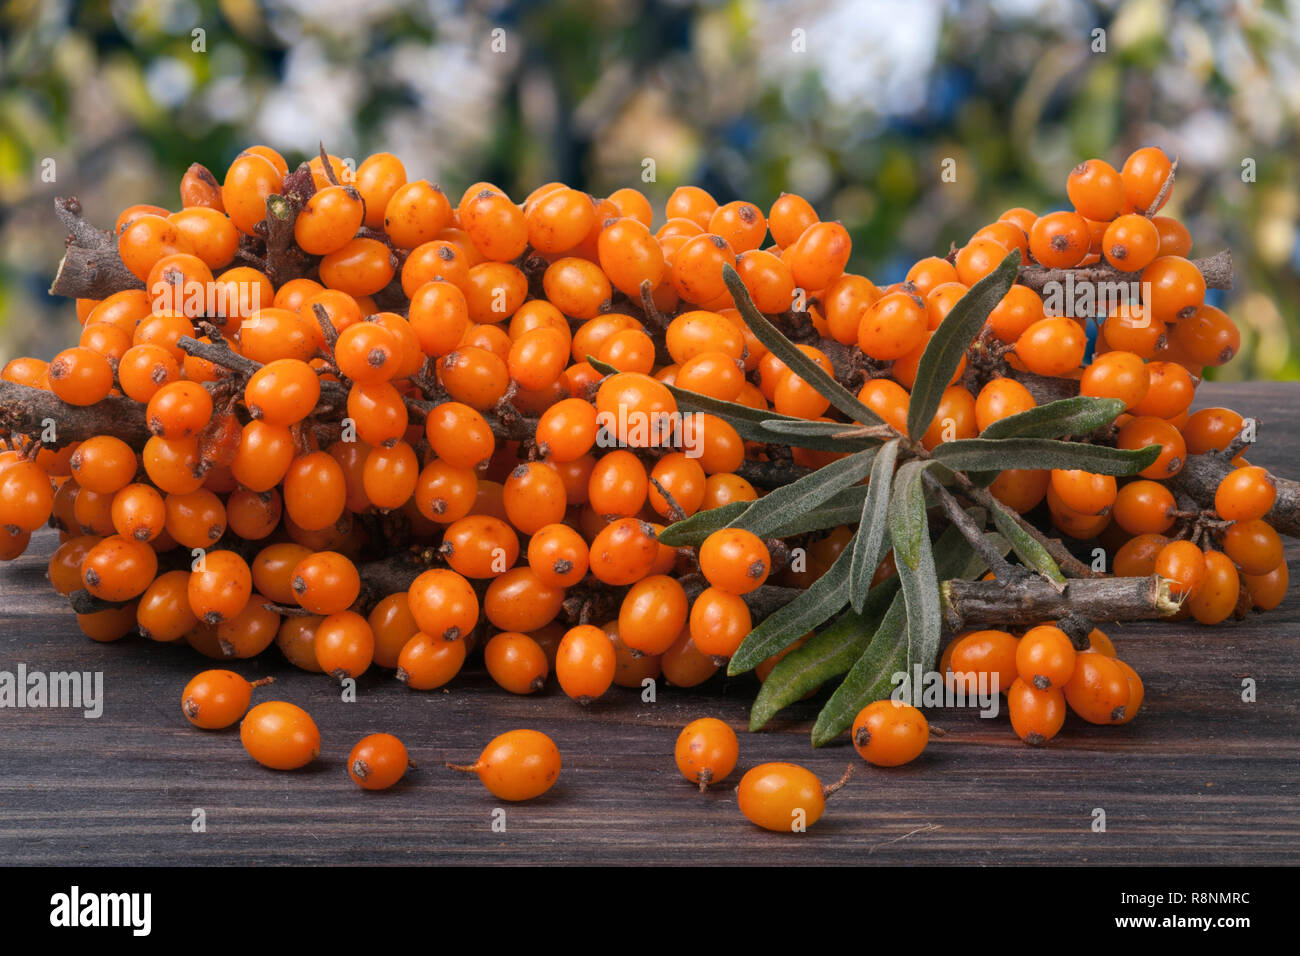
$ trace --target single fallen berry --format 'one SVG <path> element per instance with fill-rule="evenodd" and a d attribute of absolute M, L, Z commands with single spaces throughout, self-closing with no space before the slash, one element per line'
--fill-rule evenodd
<path fill-rule="evenodd" d="M 724 779 L 732 772 L 738 759 L 739 749 L 737 737 L 733 729 L 722 721 L 715 718 L 700 718 L 687 725 L 678 736 L 675 748 L 675 759 L 679 770 L 688 781 L 698 784 L 701 793 L 711 785 Z"/>
<path fill-rule="evenodd" d="M 271 701 L 254 706 L 245 716 L 240 727 L 241 741 L 247 751 L 256 761 L 269 768 L 279 770 L 291 770 L 303 767 L 319 756 L 321 740 L 318 728 L 307 712 L 294 704 L 282 701 Z"/>
<path fill-rule="evenodd" d="M 401 780 L 408 768 L 412 768 L 405 745 L 396 737 L 385 733 L 375 733 L 362 738 L 352 749 L 347 760 L 347 769 L 350 776 L 361 788 L 369 790 L 382 790 L 391 787 Z"/>
<path fill-rule="evenodd" d="M 843 777 L 834 784 L 825 787 L 811 771 L 797 765 L 783 762 L 760 764 L 746 772 L 737 789 L 739 807 L 746 818 L 762 828 L 778 832 L 802 832 L 819 820 L 824 813 L 826 798 L 844 786 L 852 775 L 853 765 L 849 765 Z"/>
<path fill-rule="evenodd" d="M 911 705 L 887 699 L 868 704 L 855 718 L 851 731 L 852 744 L 862 758 L 873 765 L 884 767 L 898 766 L 912 761 L 924 751 L 929 739 L 929 725 L 921 711 Z"/>
<path fill-rule="evenodd" d="M 181 703 L 182 712 L 194 726 L 204 729 L 223 729 L 233 725 L 247 712 L 253 688 L 274 683 L 274 678 L 268 677 L 249 682 L 240 675 L 228 670 L 213 669 L 201 672 L 189 681 L 183 691 Z"/>
<path fill-rule="evenodd" d="M 520 729 L 507 732 L 493 739 L 485 748 L 476 762 L 470 765 L 445 764 L 449 769 L 477 774 L 485 787 L 500 799 L 517 802 L 536 798 L 548 791 L 558 778 L 561 770 L 561 758 L 558 748 L 546 734 L 530 729 Z"/>

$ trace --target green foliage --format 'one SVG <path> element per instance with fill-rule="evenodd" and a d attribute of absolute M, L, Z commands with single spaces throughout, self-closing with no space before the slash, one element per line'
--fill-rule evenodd
<path fill-rule="evenodd" d="M 684 519 L 664 530 L 660 539 L 673 543 L 699 542 L 725 523 L 764 536 L 779 536 L 788 513 L 824 510 L 835 497 L 862 488 L 859 482 L 870 474 L 852 541 L 810 587 L 755 626 L 731 658 L 727 673 L 741 674 L 792 645 L 810 630 L 835 620 L 787 658 L 777 683 L 766 686 L 753 707 L 750 725 L 760 728 L 781 707 L 848 668 L 848 675 L 820 716 L 813 742 L 825 742 L 852 719 L 847 710 L 884 694 L 893 671 L 933 670 L 943 624 L 939 582 L 965 565 L 970 554 L 1014 551 L 1026 567 L 1059 588 L 1065 579 L 1043 542 L 998 501 L 991 499 L 995 534 L 983 530 L 989 514 L 974 509 L 944 530 L 938 552 L 931 540 L 927 479 L 950 516 L 961 506 L 941 482 L 978 487 L 981 479 L 1008 468 L 1076 468 L 1104 474 L 1135 474 L 1159 454 L 1159 446 L 1130 450 L 1048 437 L 1093 432 L 1118 416 L 1123 403 L 1082 397 L 1058 402 L 1007 419 L 978 438 L 942 442 L 929 452 L 917 439 L 936 413 L 941 396 L 972 343 L 1019 273 L 1019 253 L 1012 253 L 958 302 L 932 337 L 919 363 L 907 436 L 862 411 L 856 397 L 801 352 L 755 308 L 734 270 L 723 270 L 742 317 L 765 346 L 852 421 L 800 425 L 788 416 L 758 420 L 754 409 L 739 410 L 731 420 L 759 434 L 777 429 L 792 442 L 813 436 L 848 454 L 754 502 Z M 871 588 L 871 579 L 886 547 L 892 545 L 898 577 Z M 852 452 L 853 442 L 866 430 L 885 440 L 878 449 Z M 709 400 L 708 410 L 728 417 L 728 404 Z M 701 399 L 676 388 L 679 402 Z M 898 591 L 885 609 L 885 589 Z M 614 370 L 597 362 L 598 371 Z"/>
<path fill-rule="evenodd" d="M 909 402 L 907 428 L 909 437 L 919 440 L 931 424 L 940 406 L 943 394 L 959 367 L 973 339 L 982 327 L 988 316 L 1014 283 L 1020 267 L 1020 254 L 1017 249 L 1007 254 L 997 268 L 974 284 L 957 302 L 930 338 L 919 363 Z"/>

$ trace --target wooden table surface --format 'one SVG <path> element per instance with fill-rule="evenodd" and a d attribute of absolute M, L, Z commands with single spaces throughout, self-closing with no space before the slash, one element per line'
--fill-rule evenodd
<path fill-rule="evenodd" d="M 329 680 L 290 668 L 275 650 L 235 667 L 247 676 L 275 675 L 276 683 L 258 696 L 296 702 L 311 711 L 324 735 L 321 758 L 307 770 L 287 774 L 263 769 L 244 754 L 236 730 L 203 733 L 181 716 L 178 697 L 189 677 L 210 664 L 191 650 L 131 638 L 103 646 L 87 640 L 45 579 L 45 562 L 56 543 L 52 532 L 37 536 L 26 556 L 0 569 L 0 670 L 102 671 L 105 707 L 99 720 L 68 710 L 0 709 L 0 860 L 13 864 L 673 863 L 734 864 L 1297 863 L 1300 859 L 1300 719 L 1297 594 L 1272 613 L 1216 627 L 1160 623 L 1106 629 L 1146 682 L 1146 701 L 1136 721 L 1119 728 L 1096 728 L 1074 720 L 1045 749 L 1022 746 L 1006 722 L 948 710 L 931 718 L 944 732 L 914 764 L 888 771 L 862 766 L 852 784 L 832 798 L 824 819 L 802 836 L 762 832 L 740 817 L 730 785 L 701 796 L 678 776 L 672 756 L 676 733 L 695 716 L 716 715 L 743 729 L 754 687 L 749 677 L 689 691 L 662 686 L 655 704 L 619 687 L 589 709 L 580 709 L 553 686 L 535 698 L 508 696 L 475 666 L 442 692 L 412 693 L 385 672 L 364 675 L 357 703 L 344 703 Z M 524 725 L 551 734 L 565 758 L 561 780 L 543 799 L 505 807 L 505 833 L 491 828 L 497 801 L 472 777 L 442 769 L 444 759 L 469 763 L 492 735 Z M 1204 385 L 1197 405 L 1223 404 L 1262 418 L 1260 445 L 1248 457 L 1285 477 L 1300 478 L 1300 384 Z M 857 758 L 846 741 L 813 752 L 807 736 L 818 702 L 797 705 L 765 733 L 741 735 L 741 770 L 764 760 L 800 761 L 829 782 Z M 399 734 L 420 768 L 390 792 L 362 793 L 345 774 L 345 758 L 354 741 L 375 730 Z M 1257 702 L 1242 702 L 1242 680 L 1257 681 Z M 1094 809 L 1105 810 L 1106 832 L 1092 830 Z M 193 813 L 203 809 L 207 832 L 192 832 Z M 1288 543 L 1294 578 L 1300 545 Z"/>

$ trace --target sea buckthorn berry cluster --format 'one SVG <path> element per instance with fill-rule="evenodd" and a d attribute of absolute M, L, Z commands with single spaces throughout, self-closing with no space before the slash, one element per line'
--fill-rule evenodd
<path fill-rule="evenodd" d="M 1103 632 L 1094 629 L 1078 644 L 1057 621 L 1035 626 L 1019 637 L 1005 630 L 988 630 L 960 634 L 944 648 L 939 667 L 949 685 L 964 693 L 967 700 L 984 693 L 1004 693 L 1012 729 L 1025 743 L 1035 747 L 1046 743 L 1062 730 L 1069 711 L 1090 724 L 1124 724 L 1135 718 L 1143 697 L 1142 681 L 1130 666 L 1116 658 L 1113 645 Z M 872 707 L 894 706 L 887 702 L 879 702 Z M 903 740 L 908 739 L 900 729 L 894 731 Z"/>
<path fill-rule="evenodd" d="M 483 670 L 504 693 L 593 701 L 707 683 L 723 668 L 756 671 L 767 695 L 802 699 L 832 676 L 801 674 L 833 623 L 801 626 L 780 645 L 766 621 L 824 581 L 848 601 L 845 568 L 891 588 L 901 566 L 888 540 L 864 570 L 857 532 L 869 473 L 843 471 L 780 516 L 769 493 L 897 433 L 903 460 L 937 458 L 1050 417 L 1059 397 L 1115 414 L 1068 437 L 1097 451 L 1087 468 L 1046 460 L 961 476 L 958 485 L 1068 538 L 1100 544 L 1109 574 L 1147 577 L 1177 615 L 1210 626 L 1282 603 L 1290 583 L 1280 532 L 1295 528 L 1296 487 L 1244 459 L 1257 423 L 1228 408 L 1192 408 L 1204 371 L 1231 360 L 1242 338 L 1212 292 L 1226 286 L 1221 260 L 1192 258 L 1192 234 L 1166 207 L 1177 165 L 1158 147 L 1143 147 L 1118 164 L 1088 158 L 1064 182 L 1068 209 L 1008 209 L 943 256 L 924 256 L 887 284 L 852 271 L 853 234 L 795 194 L 761 204 L 682 185 L 660 206 L 635 187 L 601 197 L 551 182 L 520 198 L 487 181 L 448 192 L 381 152 L 356 166 L 326 153 L 294 168 L 275 149 L 253 145 L 216 176 L 196 164 L 179 183 L 180 208 L 128 206 L 102 253 L 129 288 L 75 290 L 78 341 L 44 359 L 14 358 L 0 371 L 0 561 L 17 558 L 47 522 L 61 535 L 47 572 L 92 640 L 117 640 L 131 631 L 226 662 L 277 649 L 294 667 L 347 685 L 385 671 L 413 692 L 456 687 L 463 671 Z M 1068 712 L 1100 725 L 1133 720 L 1145 691 L 1102 633 L 1051 620 L 1018 635 L 998 628 L 960 632 L 938 663 L 949 689 L 973 693 L 996 683 L 1020 738 L 1041 745 L 1061 731 Z M 320 735 L 308 714 L 283 700 L 249 706 L 252 685 L 229 670 L 199 674 L 182 693 L 183 714 L 200 728 L 240 727 L 245 748 L 262 764 L 287 770 L 316 759 Z M 744 814 L 772 830 L 816 822 L 825 800 L 822 785 L 804 768 L 771 764 L 747 772 L 739 787 Z M 862 699 L 840 721 L 865 761 L 882 768 L 914 761 L 931 733 L 919 709 Z M 537 731 L 512 731 L 492 743 L 472 768 L 502 800 L 544 793 L 559 772 L 559 751 Z M 705 788 L 735 771 L 735 732 L 706 717 L 682 731 L 675 757 L 684 777 Z M 375 733 L 352 749 L 347 771 L 363 789 L 393 787 L 410 765 L 400 740 Z M 935 351 L 978 305 L 986 320 L 944 381 L 928 381 Z M 1145 291 L 1077 309 L 1056 286 L 1098 274 Z M 1138 474 L 1115 474 L 1103 464 L 1114 450 L 1147 454 Z M 1020 266 L 991 306 L 975 294 Z M 734 518 L 748 502 L 768 512 L 761 527 Z M 809 530 L 806 511 L 836 515 Z"/>

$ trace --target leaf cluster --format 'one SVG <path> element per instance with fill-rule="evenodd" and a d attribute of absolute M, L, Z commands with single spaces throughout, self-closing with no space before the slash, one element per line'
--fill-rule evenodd
<path fill-rule="evenodd" d="M 861 706 L 890 694 L 894 673 L 935 669 L 942 631 L 941 580 L 975 577 L 1012 551 L 1026 568 L 1061 588 L 1066 578 L 1040 538 L 1020 517 L 986 494 L 986 509 L 958 503 L 963 492 L 982 488 L 1005 468 L 1056 468 L 1129 476 L 1148 466 L 1159 453 L 1159 446 L 1130 451 L 1064 438 L 1089 434 L 1113 421 L 1124 410 L 1121 401 L 1080 396 L 1044 405 L 993 423 L 976 438 L 948 441 L 927 452 L 920 440 L 936 415 L 944 392 L 989 315 L 1017 279 L 1021 255 L 1015 250 L 991 273 L 971 287 L 934 332 L 922 356 L 910 399 L 906 433 L 897 432 L 787 339 L 754 305 L 735 270 L 723 269 L 727 285 L 744 320 L 764 346 L 828 400 L 844 422 L 814 422 L 755 409 L 671 387 L 681 411 L 714 414 L 730 422 L 745 440 L 841 453 L 845 456 L 753 502 L 738 502 L 696 514 L 664 529 L 660 541 L 673 546 L 698 546 L 712 532 L 725 527 L 744 528 L 764 538 L 785 537 L 856 523 L 856 533 L 829 569 L 803 593 L 756 625 L 729 661 L 728 674 L 741 674 L 814 631 L 814 635 L 776 664 L 752 706 L 751 729 L 759 729 L 782 708 L 828 682 L 840 680 L 813 726 L 813 745 L 825 744 L 849 726 Z M 950 523 L 933 542 L 930 510 L 935 505 L 966 520 Z M 877 566 L 892 547 L 897 574 L 872 585 Z M 593 361 L 598 370 L 611 373 L 614 368 Z"/>

